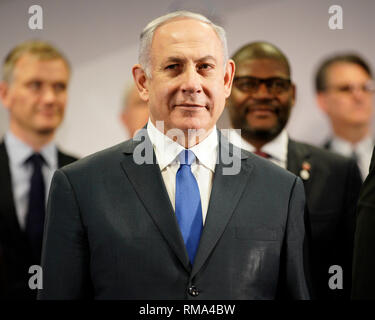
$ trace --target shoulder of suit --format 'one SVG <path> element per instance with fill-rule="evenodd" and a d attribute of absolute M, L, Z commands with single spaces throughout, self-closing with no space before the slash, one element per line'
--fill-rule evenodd
<path fill-rule="evenodd" d="M 314 159 L 318 163 L 325 164 L 329 164 L 333 166 L 341 165 L 347 165 L 354 162 L 354 160 L 350 158 L 341 155 L 326 149 L 309 144 L 292 140 L 290 140 L 294 147 L 309 157 Z"/>
<path fill-rule="evenodd" d="M 269 176 L 266 178 L 274 180 L 274 178 L 279 179 L 283 179 L 285 178 L 294 180 L 297 177 L 293 173 L 277 165 L 268 159 L 267 159 L 257 156 L 250 152 L 246 151 L 245 150 L 243 154 L 248 156 L 247 161 L 248 163 L 254 167 L 254 170 L 259 170 L 260 174 L 264 176 L 264 177 Z"/>
<path fill-rule="evenodd" d="M 132 140 L 128 140 L 108 148 L 102 150 L 87 156 L 71 163 L 63 167 L 62 171 L 69 173 L 77 171 L 88 170 L 94 170 L 98 171 L 102 168 L 107 167 L 111 165 L 115 165 L 115 164 L 122 160 L 123 156 L 124 150 L 126 150 L 129 143 L 132 143 Z"/>

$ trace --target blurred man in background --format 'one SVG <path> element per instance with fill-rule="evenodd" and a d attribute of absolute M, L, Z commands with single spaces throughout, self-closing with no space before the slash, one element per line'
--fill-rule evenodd
<path fill-rule="evenodd" d="M 374 139 L 371 132 L 371 125 L 373 110 L 373 94 L 375 88 L 370 67 L 363 58 L 357 55 L 344 54 L 342 55 L 336 55 L 324 61 L 318 69 L 315 81 L 318 105 L 327 115 L 331 123 L 333 132 L 333 136 L 325 143 L 324 147 L 330 150 L 355 159 L 361 172 L 362 179 L 364 180 L 368 174 L 372 151 L 374 144 Z"/>
<path fill-rule="evenodd" d="M 246 45 L 236 52 L 232 57 L 236 64 L 236 69 L 231 96 L 228 100 L 229 113 L 233 128 L 241 130 L 241 136 L 236 133 L 231 135 L 232 142 L 244 149 L 257 154 L 267 159 L 301 177 L 304 182 L 307 206 L 311 228 L 311 269 L 315 298 L 324 299 L 349 298 L 350 291 L 352 250 L 355 224 L 355 206 L 361 182 L 360 174 L 357 166 L 354 161 L 310 145 L 295 141 L 289 138 L 285 128 L 295 101 L 296 88 L 291 79 L 291 71 L 287 57 L 274 45 L 264 42 L 254 42 Z M 330 276 L 329 267 L 337 264 L 343 269 L 344 289 L 331 290 L 328 285 Z"/>
<path fill-rule="evenodd" d="M 137 88 L 133 83 L 125 92 L 124 103 L 120 117 L 121 121 L 125 127 L 128 132 L 130 138 L 134 137 L 134 136 L 137 131 L 145 126 L 149 117 L 149 112 L 148 108 L 147 103 L 140 98 Z"/>
<path fill-rule="evenodd" d="M 6 299 L 31 299 L 36 298 L 36 290 L 32 291 L 28 286 L 28 281 L 31 276 L 28 272 L 30 265 L 40 265 L 46 199 L 53 173 L 57 168 L 72 162 L 74 158 L 59 151 L 54 142 L 54 138 L 56 130 L 62 122 L 67 100 L 67 90 L 70 73 L 69 63 L 63 55 L 49 43 L 38 41 L 23 42 L 9 52 L 4 61 L 0 86 L 0 98 L 3 105 L 9 112 L 9 129 L 0 145 L 0 246 L 2 253 L 5 284 L 3 295 Z"/>

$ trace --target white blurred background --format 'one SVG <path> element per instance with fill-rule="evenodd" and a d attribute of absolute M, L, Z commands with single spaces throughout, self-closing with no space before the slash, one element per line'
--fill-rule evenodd
<path fill-rule="evenodd" d="M 352 51 L 360 53 L 375 69 L 375 42 L 371 35 L 375 28 L 375 0 L 337 0 L 333 1 L 285 0 L 156 0 L 110 0 L 106 1 L 98 0 L 0 0 L 0 56 L 1 62 L 12 47 L 25 40 L 35 38 L 50 41 L 63 51 L 72 64 L 73 70 L 69 91 L 69 100 L 65 120 L 58 132 L 57 141 L 61 149 L 81 157 L 110 146 L 127 138 L 127 133 L 120 122 L 119 117 L 125 87 L 132 81 L 131 68 L 137 61 L 138 38 L 141 31 L 148 22 L 159 15 L 182 8 L 203 13 L 226 28 L 230 54 L 246 43 L 259 40 L 268 41 L 278 46 L 289 58 L 292 69 L 292 77 L 297 86 L 297 101 L 287 129 L 292 138 L 316 144 L 322 143 L 330 133 L 328 121 L 318 108 L 315 101 L 313 81 L 316 67 L 326 56 L 338 51 Z M 36 3 L 43 8 L 44 30 L 30 30 L 28 26 L 29 15 L 28 8 Z M 331 5 L 340 5 L 343 9 L 343 30 L 330 30 L 328 26 L 329 15 L 328 10 Z M 8 128 L 8 115 L 4 108 L 0 107 L 0 138 Z M 219 122 L 219 127 L 225 128 L 230 127 L 225 111 Z"/>

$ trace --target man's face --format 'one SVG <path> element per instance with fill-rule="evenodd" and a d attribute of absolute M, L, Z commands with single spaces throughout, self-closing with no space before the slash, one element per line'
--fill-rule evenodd
<path fill-rule="evenodd" d="M 318 95 L 318 101 L 320 106 L 327 114 L 333 123 L 344 128 L 348 126 L 359 126 L 368 125 L 371 121 L 373 98 L 373 94 L 360 89 L 371 81 L 371 77 L 359 66 L 353 63 L 341 62 L 333 63 L 327 70 L 326 77 L 326 82 L 327 90 Z M 357 89 L 353 91 L 347 90 L 352 86 Z"/>
<path fill-rule="evenodd" d="M 10 84 L 3 84 L 6 89 L 2 91 L 2 101 L 4 105 L 10 112 L 10 127 L 19 132 L 25 134 L 29 133 L 44 134 L 53 133 L 62 121 L 67 99 L 67 88 L 69 76 L 69 72 L 65 64 L 61 59 L 45 60 L 39 60 L 35 57 L 29 54 L 24 54 L 17 62 L 14 69 L 12 79 Z"/>
<path fill-rule="evenodd" d="M 191 19 L 173 20 L 158 28 L 154 35 L 151 51 L 151 79 L 147 78 L 141 95 L 148 103 L 152 122 L 164 121 L 164 131 L 177 128 L 185 132 L 189 129 L 204 129 L 207 133 L 212 129 L 222 112 L 225 105 L 225 99 L 229 96 L 234 72 L 234 62 L 230 60 L 224 70 L 223 51 L 220 41 L 214 30 L 207 24 Z"/>
<path fill-rule="evenodd" d="M 146 102 L 141 99 L 139 95 L 138 91 L 136 87 L 134 87 L 129 94 L 126 104 L 126 108 L 121 116 L 122 121 L 127 129 L 131 137 L 133 137 L 137 130 L 141 129 L 147 122 L 149 115 L 149 110 Z"/>
<path fill-rule="evenodd" d="M 287 123 L 291 109 L 294 104 L 295 92 L 295 86 L 286 82 L 289 78 L 288 72 L 284 64 L 278 60 L 270 59 L 252 59 L 242 61 L 237 64 L 234 84 L 228 105 L 232 124 L 235 129 L 241 129 L 243 135 L 256 139 L 272 139 L 280 133 Z M 271 83 L 273 83 L 274 89 L 268 89 L 266 83 L 260 83 L 258 87 L 253 85 L 258 79 L 267 80 Z"/>

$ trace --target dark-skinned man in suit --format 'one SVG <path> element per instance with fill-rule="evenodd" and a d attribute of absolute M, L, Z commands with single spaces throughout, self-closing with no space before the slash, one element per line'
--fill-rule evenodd
<path fill-rule="evenodd" d="M 359 171 L 354 161 L 315 147 L 289 138 L 285 128 L 295 101 L 296 88 L 291 79 L 290 65 L 285 55 L 274 45 L 264 42 L 254 42 L 244 46 L 234 53 L 233 58 L 236 64 L 236 70 L 232 92 L 228 102 L 229 112 L 233 128 L 241 130 L 241 135 L 232 135 L 232 142 L 246 150 L 267 158 L 276 164 L 301 177 L 304 183 L 311 236 L 310 242 L 311 250 L 310 267 L 314 292 L 313 297 L 319 299 L 334 299 L 349 298 L 351 279 L 351 262 L 355 220 L 355 206 L 361 182 Z M 343 282 L 335 278 L 330 279 L 335 283 L 332 289 L 329 285 L 329 279 L 340 275 L 342 269 Z M 337 267 L 329 272 L 331 266 L 339 266 L 341 270 Z"/>
<path fill-rule="evenodd" d="M 260 158 L 234 147 L 217 132 L 216 122 L 225 107 L 225 100 L 230 94 L 235 65 L 228 57 L 224 30 L 201 15 L 183 11 L 168 14 L 151 21 L 141 34 L 139 61 L 133 68 L 133 76 L 141 98 L 149 103 L 150 117 L 147 127 L 132 139 L 79 161 L 56 172 L 53 179 L 49 201 L 42 263 L 44 275 L 43 287 L 39 295 L 40 299 L 236 299 L 273 299 L 278 298 L 309 299 L 310 295 L 305 267 L 306 252 L 304 218 L 304 194 L 302 182 L 299 178 Z"/>
<path fill-rule="evenodd" d="M 57 168 L 70 163 L 76 159 L 60 151 L 56 146 L 54 139 L 56 131 L 63 119 L 67 98 L 67 89 L 70 72 L 69 63 L 60 51 L 47 42 L 37 41 L 29 41 L 20 44 L 10 51 L 6 57 L 3 66 L 3 78 L 0 84 L 0 96 L 2 104 L 9 111 L 9 128 L 0 144 L 0 246 L 2 250 L 3 276 L 4 281 L 2 297 L 6 299 L 36 299 L 36 290 L 31 290 L 28 283 L 30 277 L 29 268 L 33 265 L 40 265 L 43 230 L 46 200 L 53 173 Z"/>

